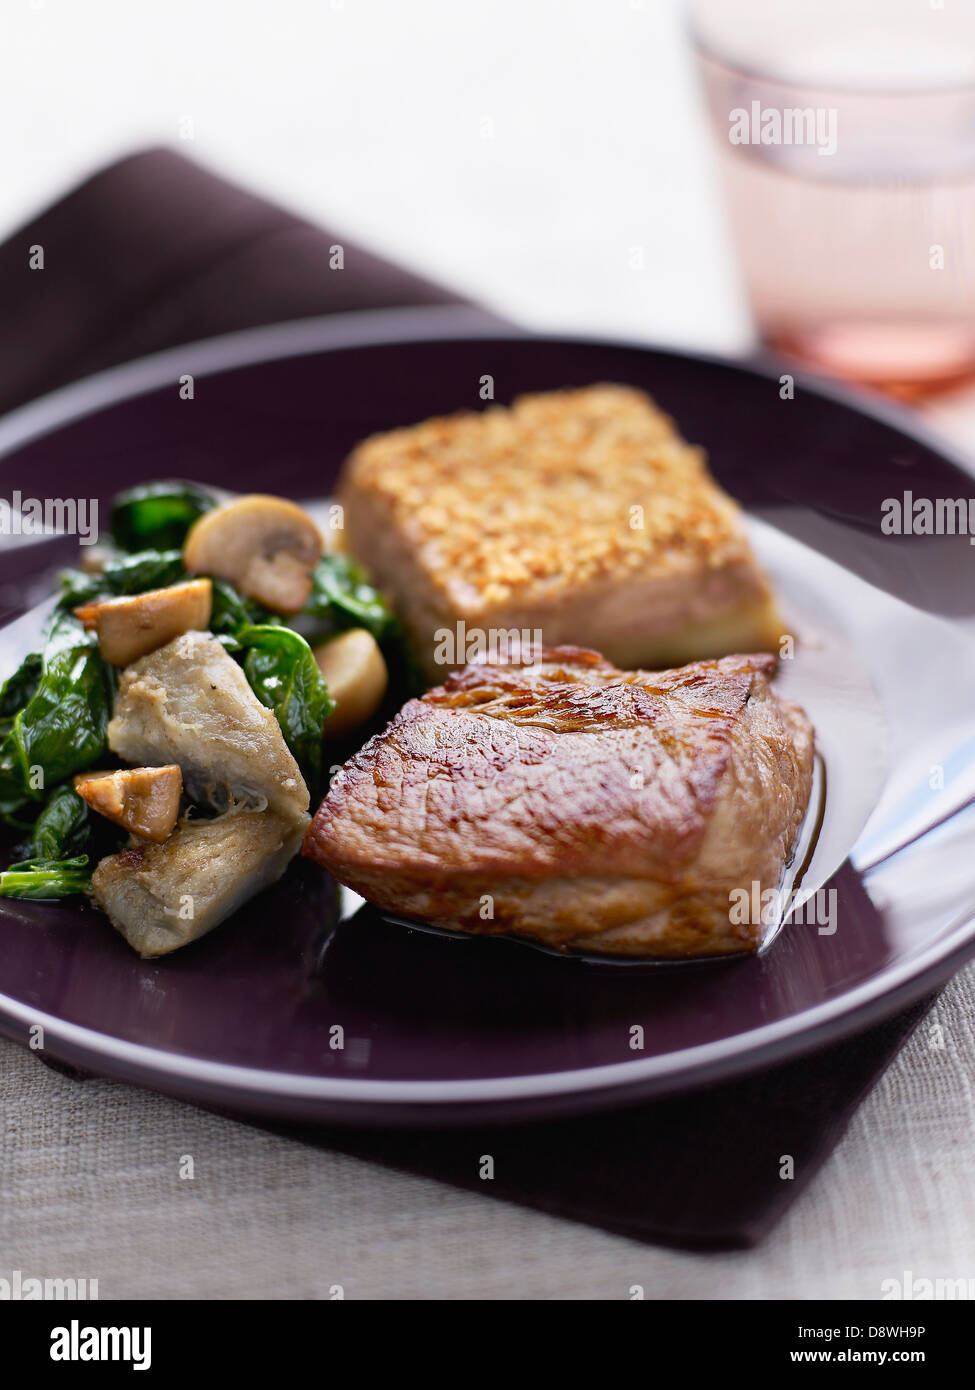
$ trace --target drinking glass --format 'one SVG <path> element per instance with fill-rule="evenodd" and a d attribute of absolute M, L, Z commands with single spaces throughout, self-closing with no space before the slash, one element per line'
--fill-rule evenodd
<path fill-rule="evenodd" d="M 758 330 L 768 345 L 808 360 L 822 370 L 908 398 L 921 397 L 975 377 L 975 3 L 959 0 L 691 0 L 690 16 L 733 241 Z"/>

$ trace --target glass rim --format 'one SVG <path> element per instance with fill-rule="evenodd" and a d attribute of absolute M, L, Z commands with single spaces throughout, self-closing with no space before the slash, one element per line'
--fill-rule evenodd
<path fill-rule="evenodd" d="M 904 86 L 890 85 L 867 87 L 834 79 L 829 81 L 784 76 L 756 64 L 746 63 L 720 50 L 705 38 L 690 12 L 685 8 L 684 29 L 696 54 L 715 62 L 730 72 L 752 80 L 795 91 L 810 90 L 827 93 L 831 92 L 868 99 L 903 98 L 927 99 L 967 94 L 975 96 L 975 75 L 967 81 L 946 81 L 942 84 L 929 86 Z"/>

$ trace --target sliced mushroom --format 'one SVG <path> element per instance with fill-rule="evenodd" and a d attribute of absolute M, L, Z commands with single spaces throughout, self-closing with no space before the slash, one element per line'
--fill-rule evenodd
<path fill-rule="evenodd" d="M 168 839 L 176 824 L 182 790 L 182 778 L 179 766 L 174 764 L 160 767 L 146 767 L 106 772 L 80 774 L 74 778 L 75 790 L 93 810 L 140 838 L 160 845 Z"/>
<path fill-rule="evenodd" d="M 312 589 L 312 574 L 324 550 L 322 536 L 311 519 L 298 505 L 279 497 L 257 494 L 245 496 L 209 511 L 192 525 L 184 544 L 184 563 L 189 571 L 212 575 L 228 581 L 241 593 L 258 601 L 270 610 L 284 615 L 298 612 L 305 604 Z"/>
<path fill-rule="evenodd" d="M 88 630 L 97 630 L 100 653 L 109 664 L 121 667 L 154 650 L 187 631 L 206 629 L 210 620 L 212 605 L 212 583 L 207 577 L 131 596 L 104 599 L 76 608 L 74 612 Z"/>
<path fill-rule="evenodd" d="M 328 734 L 344 735 L 362 724 L 376 712 L 387 689 L 388 673 L 384 658 L 373 636 L 366 629 L 352 629 L 315 648 L 314 655 L 336 706 L 324 725 Z"/>

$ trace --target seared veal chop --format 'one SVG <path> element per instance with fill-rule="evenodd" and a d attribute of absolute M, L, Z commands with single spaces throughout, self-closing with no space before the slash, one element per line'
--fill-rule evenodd
<path fill-rule="evenodd" d="M 659 672 L 618 670 L 592 650 L 564 647 L 544 650 L 539 664 L 473 664 L 409 704 L 340 771 L 307 834 L 303 852 L 381 908 L 470 933 L 515 933 L 560 948 L 635 956 L 683 957 L 757 949 L 766 927 L 733 907 L 733 890 L 777 890 L 810 799 L 814 732 L 802 709 L 777 697 L 767 680 L 776 666 L 771 656 L 733 656 Z"/>

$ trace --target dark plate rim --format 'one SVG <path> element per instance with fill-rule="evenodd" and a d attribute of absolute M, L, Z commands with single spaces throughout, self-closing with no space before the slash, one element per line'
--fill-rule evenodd
<path fill-rule="evenodd" d="M 23 1043 L 32 1024 L 44 1027 L 46 1052 L 62 1061 L 179 1096 L 226 1107 L 234 1102 L 252 1112 L 307 1118 L 320 1113 L 354 1122 L 436 1123 L 482 1120 L 501 1109 L 505 1119 L 619 1106 L 645 1097 L 695 1089 L 786 1061 L 862 1031 L 931 993 L 975 954 L 975 900 L 971 910 L 925 949 L 830 1001 L 763 1027 L 675 1052 L 596 1067 L 526 1076 L 438 1082 L 324 1078 L 220 1063 L 131 1042 L 47 1015 L 0 992 L 0 1031 Z M 91 376 L 30 403 L 0 420 L 0 457 L 66 424 L 156 389 L 182 373 L 213 374 L 275 359 L 331 351 L 455 340 L 530 340 L 661 354 L 772 379 L 787 369 L 807 391 L 853 409 L 925 446 L 970 475 L 972 462 L 921 423 L 905 408 L 879 398 L 866 398 L 828 380 L 762 356 L 736 358 L 626 339 L 533 332 L 485 318 L 482 310 L 440 306 L 428 309 L 383 310 L 309 318 L 230 334 L 159 353 Z"/>

